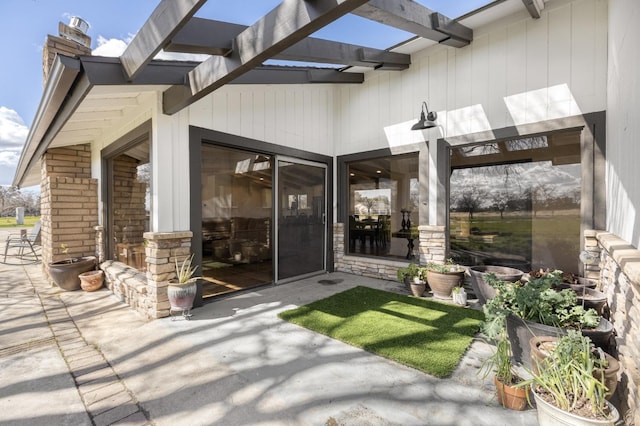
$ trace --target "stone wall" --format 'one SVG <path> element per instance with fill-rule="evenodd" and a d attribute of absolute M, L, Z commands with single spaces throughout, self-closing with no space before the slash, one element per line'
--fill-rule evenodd
<path fill-rule="evenodd" d="M 333 234 L 334 270 L 375 278 L 396 281 L 398 268 L 406 266 L 409 260 L 392 260 L 379 257 L 368 257 L 348 255 L 345 249 L 345 224 L 336 222 L 333 227 Z M 444 263 L 446 251 L 446 242 L 445 227 L 429 226 L 419 226 L 419 241 L 417 245 L 420 257 L 411 261 L 423 265 L 428 261 Z"/>
<path fill-rule="evenodd" d="M 587 268 L 587 277 L 599 277 L 599 287 L 607 295 L 611 317 L 615 330 L 618 356 L 621 366 L 620 382 L 616 392 L 617 405 L 627 425 L 640 425 L 640 265 L 640 251 L 627 242 L 608 232 L 588 231 L 585 234 L 585 246 L 589 252 L 599 255 L 599 262 Z"/>
<path fill-rule="evenodd" d="M 122 301 L 126 303 L 145 317 L 151 319 L 165 317 L 170 315 L 170 307 L 167 295 L 168 280 L 175 278 L 175 261 L 180 262 L 191 255 L 191 239 L 194 234 L 190 231 L 160 233 L 148 232 L 144 233 L 146 261 L 146 274 L 121 262 L 110 260 L 101 263 L 100 268 L 105 271 L 106 286 Z"/>

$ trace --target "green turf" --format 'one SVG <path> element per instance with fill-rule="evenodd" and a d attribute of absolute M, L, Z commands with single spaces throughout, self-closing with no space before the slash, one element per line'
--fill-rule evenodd
<path fill-rule="evenodd" d="M 40 220 L 40 216 L 24 216 L 24 225 L 17 225 L 15 217 L 4 217 L 0 218 L 0 228 L 29 228 L 33 226 L 37 220 Z"/>
<path fill-rule="evenodd" d="M 280 314 L 280 318 L 422 371 L 441 378 L 449 376 L 459 363 L 484 317 L 482 312 L 466 308 L 359 286 L 335 295 Z"/>

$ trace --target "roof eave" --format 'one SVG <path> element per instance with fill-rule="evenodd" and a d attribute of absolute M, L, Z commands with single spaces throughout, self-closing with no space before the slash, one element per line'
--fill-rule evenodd
<path fill-rule="evenodd" d="M 52 65 L 51 70 L 44 89 L 43 94 L 20 156 L 13 181 L 13 185 L 18 187 L 22 185 L 29 170 L 34 166 L 38 159 L 36 153 L 44 137 L 57 115 L 81 69 L 80 60 L 61 55 L 57 55 Z"/>

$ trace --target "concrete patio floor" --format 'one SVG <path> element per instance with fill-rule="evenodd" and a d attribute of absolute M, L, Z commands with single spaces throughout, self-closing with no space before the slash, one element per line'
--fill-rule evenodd
<path fill-rule="evenodd" d="M 0 265 L 0 424 L 41 425 L 141 424 L 160 425 L 537 425 L 535 409 L 518 412 L 502 409 L 495 400 L 491 381 L 476 374 L 482 361 L 492 348 L 477 338 L 451 378 L 439 379 L 277 319 L 277 313 L 359 285 L 406 293 L 399 283 L 337 273 L 327 274 L 277 286 L 269 286 L 215 301 L 194 310 L 192 320 L 145 320 L 105 289 L 91 293 L 80 291 L 66 292 L 48 284 L 39 265 Z"/>

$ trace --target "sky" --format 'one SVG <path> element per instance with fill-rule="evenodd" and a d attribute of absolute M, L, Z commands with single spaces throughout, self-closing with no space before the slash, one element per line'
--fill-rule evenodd
<path fill-rule="evenodd" d="M 11 185 L 21 151 L 42 96 L 42 47 L 48 34 L 58 35 L 58 22 L 68 23 L 71 16 L 79 16 L 90 24 L 88 34 L 92 39 L 93 55 L 118 57 L 158 4 L 160 0 L 0 0 L 0 50 L 3 65 L 0 69 L 0 186 Z M 413 35 L 354 16 L 349 15 L 318 32 L 313 36 L 383 49 L 390 47 L 411 37 Z M 200 17 L 250 25 L 278 4 L 280 0 L 209 0 L 195 15 Z M 490 2 L 487 0 L 416 0 L 416 1 L 453 19 Z"/>

